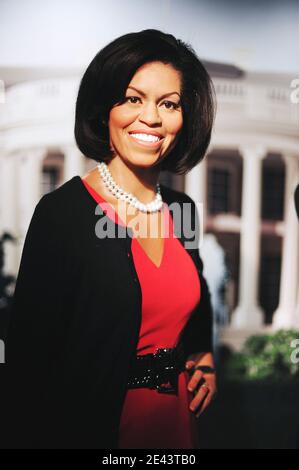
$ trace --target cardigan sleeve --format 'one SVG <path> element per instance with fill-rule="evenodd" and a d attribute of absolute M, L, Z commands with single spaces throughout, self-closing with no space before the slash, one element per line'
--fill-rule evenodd
<path fill-rule="evenodd" d="M 34 427 L 34 421 L 38 414 L 38 403 L 46 385 L 46 380 L 49 376 L 50 370 L 59 346 L 59 340 L 62 330 L 61 303 L 61 262 L 63 255 L 60 248 L 59 228 L 48 200 L 48 195 L 44 195 L 36 206 L 27 231 L 24 244 L 11 307 L 8 331 L 6 343 L 6 360 L 8 371 L 8 381 L 7 385 L 8 397 L 8 423 L 11 428 L 13 440 L 22 446 L 26 446 L 26 439 L 30 442 L 30 430 L 36 431 Z M 17 442 L 16 430 L 18 430 L 20 443 Z"/>
<path fill-rule="evenodd" d="M 199 303 L 192 314 L 184 330 L 183 329 L 182 339 L 186 356 L 197 353 L 204 352 L 213 352 L 213 310 L 211 300 L 211 296 L 208 284 L 203 274 L 204 264 L 201 257 L 199 247 L 189 250 L 197 268 L 201 287 L 201 295 Z M 196 218 L 195 227 L 199 227 L 199 217 L 197 208 L 192 198 L 186 195 L 189 202 L 191 202 L 192 208 L 192 219 Z"/>
<path fill-rule="evenodd" d="M 198 263 L 202 268 L 199 273 L 201 286 L 201 296 L 200 301 L 194 313 L 191 317 L 190 321 L 186 330 L 186 351 L 188 355 L 190 354 L 202 352 L 213 352 L 213 310 L 212 308 L 210 291 L 206 280 L 202 273 L 203 265 L 202 259 L 199 254 L 199 249 L 197 249 L 195 255 L 198 260 Z"/>

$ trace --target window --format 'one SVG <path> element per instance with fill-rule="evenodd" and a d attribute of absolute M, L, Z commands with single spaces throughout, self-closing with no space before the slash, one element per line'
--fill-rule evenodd
<path fill-rule="evenodd" d="M 270 168 L 264 167 L 263 170 L 262 203 L 262 219 L 267 220 L 282 220 L 284 215 L 283 216 L 284 196 L 284 171 L 278 168 Z"/>
<path fill-rule="evenodd" d="M 230 209 L 229 199 L 230 184 L 230 173 L 228 169 L 212 168 L 209 171 L 209 182 L 208 197 L 209 211 L 211 214 L 224 213 L 228 213 Z"/>
<path fill-rule="evenodd" d="M 280 271 L 281 273 L 281 259 L 280 255 L 270 254 L 262 256 L 261 262 L 260 277 L 259 283 L 260 287 L 260 291 L 259 296 L 260 304 L 264 310 L 265 314 L 265 324 L 271 324 L 273 315 L 278 305 L 279 301 Z"/>
<path fill-rule="evenodd" d="M 59 169 L 54 167 L 49 167 L 47 168 L 43 168 L 42 177 L 42 195 L 46 194 L 53 191 L 57 187 L 58 183 L 59 173 Z"/>

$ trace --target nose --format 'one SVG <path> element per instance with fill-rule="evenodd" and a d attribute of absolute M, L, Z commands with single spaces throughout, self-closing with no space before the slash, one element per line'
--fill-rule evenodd
<path fill-rule="evenodd" d="M 145 123 L 148 125 L 161 124 L 161 118 L 155 104 L 148 103 L 147 105 L 143 106 L 141 111 L 139 115 L 139 119 L 140 121 Z"/>

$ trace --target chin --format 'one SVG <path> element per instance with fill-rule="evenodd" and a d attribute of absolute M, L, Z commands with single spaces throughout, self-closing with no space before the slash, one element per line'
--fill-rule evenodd
<path fill-rule="evenodd" d="M 143 155 L 141 156 L 136 156 L 129 158 L 129 162 L 133 165 L 143 167 L 149 167 L 149 168 L 155 164 L 160 158 L 160 156 L 154 156 L 146 155 L 148 156 Z"/>

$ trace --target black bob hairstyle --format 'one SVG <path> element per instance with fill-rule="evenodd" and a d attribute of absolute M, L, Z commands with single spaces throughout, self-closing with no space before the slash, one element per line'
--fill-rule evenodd
<path fill-rule="evenodd" d="M 208 73 L 191 46 L 169 34 L 153 29 L 147 29 L 139 32 L 129 33 L 117 38 L 100 50 L 93 59 L 86 70 L 80 82 L 76 104 L 75 117 L 75 138 L 80 151 L 88 158 L 108 163 L 114 155 L 110 147 L 108 122 L 110 109 L 116 104 L 124 101 L 127 88 L 138 68 L 147 63 L 158 61 L 170 65 L 181 74 L 181 102 L 183 117 L 183 125 L 173 148 L 168 149 L 169 153 L 160 162 L 160 170 L 180 174 L 186 173 L 204 158 L 207 149 L 210 142 L 216 111 L 216 95 L 212 81 Z"/>

